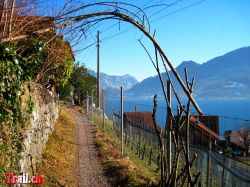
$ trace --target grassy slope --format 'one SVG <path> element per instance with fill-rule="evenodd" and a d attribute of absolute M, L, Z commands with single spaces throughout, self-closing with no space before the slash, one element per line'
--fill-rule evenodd
<path fill-rule="evenodd" d="M 159 179 L 159 172 L 156 172 L 157 165 L 153 163 L 149 166 L 147 162 L 143 160 L 139 159 L 135 152 L 128 147 L 125 148 L 124 152 L 126 156 L 122 156 L 120 153 L 120 145 L 119 140 L 116 135 L 111 129 L 112 123 L 108 120 L 105 121 L 106 127 L 105 131 L 102 127 L 102 120 L 95 115 L 90 117 L 99 127 L 96 131 L 96 136 L 97 144 L 99 147 L 100 152 L 102 161 L 104 165 L 106 172 L 109 176 L 113 178 L 113 183 L 118 186 L 118 185 L 125 186 L 156 186 L 157 182 Z"/>
<path fill-rule="evenodd" d="M 58 122 L 55 125 L 54 130 L 50 136 L 48 142 L 46 143 L 46 147 L 43 153 L 43 159 L 40 165 L 39 171 L 43 178 L 43 186 L 77 186 L 76 183 L 75 171 L 77 160 L 76 156 L 77 154 L 76 131 L 76 124 L 75 120 L 71 115 L 66 107 L 61 108 Z"/>

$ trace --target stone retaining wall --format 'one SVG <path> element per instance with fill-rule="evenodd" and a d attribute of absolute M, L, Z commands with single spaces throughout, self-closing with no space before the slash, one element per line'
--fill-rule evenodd
<path fill-rule="evenodd" d="M 45 88 L 40 85 L 33 84 L 28 86 L 29 88 L 29 93 L 25 93 L 24 95 L 28 94 L 34 104 L 33 110 L 30 117 L 30 122 L 27 127 L 24 133 L 23 150 L 21 154 L 21 158 L 20 163 L 22 173 L 23 172 L 35 173 L 37 164 L 38 164 L 42 157 L 42 151 L 48 139 L 49 135 L 53 129 L 54 125 L 58 118 L 59 110 L 58 101 L 52 93 Z M 26 101 L 21 101 L 24 102 Z"/>

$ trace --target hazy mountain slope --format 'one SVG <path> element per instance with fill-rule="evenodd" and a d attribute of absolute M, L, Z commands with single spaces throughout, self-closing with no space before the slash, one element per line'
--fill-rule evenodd
<path fill-rule="evenodd" d="M 110 75 L 104 73 L 100 73 L 100 80 L 101 90 L 102 88 L 105 92 L 105 97 L 109 98 L 110 99 L 115 99 L 120 97 L 120 87 L 122 86 L 124 90 L 128 90 L 129 89 L 138 83 L 137 79 L 132 76 L 127 74 L 122 76 L 118 76 Z M 96 77 L 97 76 L 96 72 L 92 71 L 91 70 L 91 74 Z"/>
<path fill-rule="evenodd" d="M 223 55 L 215 58 L 207 62 L 202 64 L 198 64 L 192 61 L 186 61 L 182 63 L 176 68 L 184 81 L 184 68 L 188 69 L 189 78 L 195 77 L 195 83 L 194 96 L 201 98 L 250 98 L 250 47 L 245 47 L 230 52 Z M 144 80 L 127 91 L 126 95 L 130 97 L 151 97 L 155 94 L 162 94 L 162 92 L 158 76 L 150 77 Z M 183 94 L 180 87 L 174 77 L 173 81 L 176 86 L 177 91 L 182 95 Z M 162 73 L 164 80 L 166 80 L 166 74 Z M 172 78 L 174 76 L 170 73 Z"/>
<path fill-rule="evenodd" d="M 132 87 L 139 82 L 137 80 L 136 78 L 132 76 L 127 74 L 122 76 L 109 75 L 105 73 L 100 73 L 100 82 L 101 88 L 105 90 L 109 88 L 116 89 L 120 89 L 121 85 L 122 86 L 124 90 L 130 89 Z M 96 77 L 96 72 L 92 71 L 91 70 L 91 74 Z"/>

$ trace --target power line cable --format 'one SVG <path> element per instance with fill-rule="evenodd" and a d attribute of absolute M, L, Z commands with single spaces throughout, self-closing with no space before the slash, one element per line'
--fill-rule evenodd
<path fill-rule="evenodd" d="M 113 28 L 119 24 L 119 22 L 116 23 L 110 26 L 103 30 L 102 29 L 102 33 L 103 33 Z M 148 4 L 153 2 L 154 1 L 156 0 L 150 0 L 146 2 L 142 7 L 142 9 L 145 8 L 146 4 L 147 6 Z M 137 14 L 138 14 L 138 10 L 137 12 L 134 13 Z"/>
<path fill-rule="evenodd" d="M 113 39 L 113 38 L 129 31 L 133 29 L 132 25 L 131 27 L 128 28 L 115 34 L 111 36 L 106 37 L 102 39 L 101 38 L 101 42 L 102 42 Z M 206 0 L 201 0 L 201 1 L 194 3 L 188 6 L 173 12 L 166 16 L 164 17 L 166 17 L 173 14 L 191 7 L 196 5 Z M 176 1 L 175 2 L 168 5 L 164 8 L 159 11 L 161 11 L 165 10 L 171 6 L 175 5 L 179 2 L 184 0 L 178 0 Z M 109 30 L 115 26 L 119 24 L 120 23 L 116 23 L 112 25 L 106 29 L 102 30 L 102 34 L 103 33 Z M 82 51 L 89 48 L 89 47 L 93 46 L 95 42 L 94 43 L 81 50 Z M 152 17 L 157 14 L 157 12 L 155 13 L 149 16 Z M 144 6 L 150 4 L 148 3 L 153 1 L 148 1 Z M 163 0 L 159 1 L 157 2 L 163 2 L 161 1 Z"/>
<path fill-rule="evenodd" d="M 193 3 L 187 6 L 177 10 L 169 13 L 165 15 L 155 19 L 152 21 L 150 22 L 152 23 L 169 16 L 177 13 L 187 9 L 195 6 L 207 0 L 200 0 L 200 1 Z M 103 41 L 108 40 L 109 40 L 124 33 L 133 29 L 132 25 L 131 27 L 128 28 L 118 33 L 108 37 L 102 39 Z M 162 10 L 162 11 L 170 7 L 168 6 L 163 9 Z M 150 17 L 154 16 L 154 15 L 153 13 Z"/>
<path fill-rule="evenodd" d="M 102 33 L 103 33 L 113 28 L 113 27 L 118 25 L 120 23 L 116 23 L 107 28 L 103 30 L 102 29 Z M 149 1 L 141 7 L 143 8 L 141 9 L 146 8 L 147 8 L 146 5 L 148 5 L 148 4 L 153 2 L 154 0 L 153 1 Z M 177 2 L 181 1 L 183 0 L 178 0 L 174 3 L 172 3 L 168 5 L 168 7 L 171 6 Z M 132 26 L 128 29 L 126 29 L 126 32 L 132 29 L 133 27 Z M 160 1 L 156 2 L 158 3 L 164 1 L 162 0 Z M 138 11 L 136 12 L 134 13 L 137 14 L 140 12 Z M 153 5 L 152 6 L 152 7 L 156 5 L 157 4 Z M 124 31 L 121 32 L 124 33 Z"/>
<path fill-rule="evenodd" d="M 171 12 L 156 19 L 151 22 L 153 22 L 158 21 L 166 17 L 174 14 L 182 11 L 195 6 L 200 4 L 205 1 L 207 0 L 201 0 L 199 1 L 194 3 L 189 5 L 189 6 L 184 7 L 175 11 Z"/>

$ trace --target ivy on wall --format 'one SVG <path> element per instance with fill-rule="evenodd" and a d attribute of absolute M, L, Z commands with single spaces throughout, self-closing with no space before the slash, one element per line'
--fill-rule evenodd
<path fill-rule="evenodd" d="M 22 149 L 22 145 L 21 143 L 23 138 L 22 131 L 23 127 L 25 123 L 22 123 L 22 118 L 20 106 L 20 97 L 22 93 L 22 87 L 26 81 L 30 80 L 34 77 L 36 69 L 41 60 L 40 56 L 42 51 L 43 43 L 35 40 L 30 44 L 30 46 L 20 53 L 18 50 L 20 50 L 18 45 L 8 44 L 0 47 L 0 179 L 4 180 L 6 172 L 18 172 L 20 168 L 19 169 L 18 163 L 20 158 L 19 154 Z M 0 181 L 1 183 L 5 181 Z"/>
<path fill-rule="evenodd" d="M 52 46 L 45 41 L 38 38 L 32 38 L 34 39 L 21 41 L 14 43 L 10 43 L 0 46 L 0 186 L 5 183 L 5 174 L 8 172 L 12 172 L 19 173 L 20 168 L 18 164 L 21 156 L 19 154 L 22 150 L 23 131 L 27 120 L 24 116 L 31 114 L 34 106 L 34 104 L 30 96 L 28 98 L 25 104 L 25 110 L 21 109 L 20 98 L 24 91 L 24 87 L 27 82 L 35 80 L 48 58 L 48 49 Z M 59 42 L 62 44 L 57 50 L 63 50 L 59 53 L 67 54 L 58 61 L 54 62 L 50 62 L 52 66 L 57 63 L 58 73 L 57 79 L 59 84 L 65 84 L 68 80 L 73 70 L 73 59 L 71 53 L 69 56 L 69 48 L 63 47 L 63 39 Z M 47 75 L 49 76 L 55 73 L 55 71 L 46 71 Z"/>

